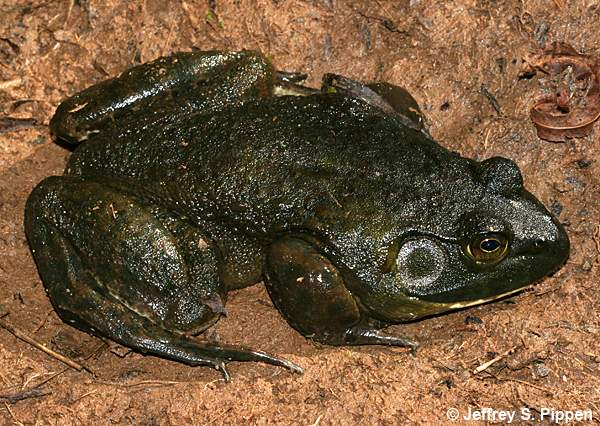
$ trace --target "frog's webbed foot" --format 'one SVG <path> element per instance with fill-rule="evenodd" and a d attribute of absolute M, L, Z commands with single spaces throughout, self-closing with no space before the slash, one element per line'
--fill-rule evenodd
<path fill-rule="evenodd" d="M 402 124 L 417 131 L 419 131 L 431 138 L 425 126 L 425 119 L 416 100 L 412 96 L 406 89 L 384 82 L 363 83 L 340 75 L 328 73 L 324 75 L 322 81 L 322 90 L 324 93 L 333 92 L 343 93 L 351 97 L 359 99 L 379 109 L 388 114 L 394 115 Z"/>
<path fill-rule="evenodd" d="M 148 319 L 128 308 L 115 299 L 102 294 L 94 288 L 97 284 L 94 277 L 86 271 L 80 261 L 70 252 L 69 257 L 70 273 L 63 276 L 55 275 L 63 280 L 60 286 L 45 280 L 50 298 L 62 319 L 74 326 L 86 332 L 108 338 L 142 353 L 151 354 L 185 363 L 192 366 L 209 366 L 221 372 L 223 379 L 228 383 L 231 379 L 226 364 L 230 361 L 248 361 L 259 362 L 283 367 L 297 373 L 303 373 L 302 369 L 290 361 L 273 356 L 264 352 L 231 345 L 220 345 L 197 341 L 186 336 L 163 329 Z M 61 244 L 59 240 L 48 241 L 48 249 L 56 248 L 55 244 Z M 61 260 L 55 257 L 56 262 Z M 67 248 L 64 244 L 63 249 Z"/>
<path fill-rule="evenodd" d="M 229 380 L 226 363 L 230 361 L 255 361 L 283 367 L 298 373 L 303 372 L 297 365 L 263 352 L 240 347 L 202 342 L 187 336 L 198 333 L 215 323 L 223 312 L 223 301 L 226 295 L 219 277 L 219 257 L 214 246 L 196 228 L 159 206 L 138 195 L 131 194 L 128 186 L 117 180 L 104 179 L 99 181 L 77 177 L 51 177 L 42 182 L 32 193 L 27 202 L 25 228 L 40 274 L 52 303 L 63 320 L 89 333 L 108 338 L 135 350 L 194 365 L 207 365 L 217 369 Z"/>
<path fill-rule="evenodd" d="M 348 329 L 345 336 L 345 344 L 350 345 L 384 345 L 391 346 L 406 347 L 410 349 L 412 354 L 414 355 L 419 347 L 419 343 L 413 340 L 406 338 L 387 334 L 375 329 L 360 325 Z"/>
<path fill-rule="evenodd" d="M 276 357 L 267 353 L 239 346 L 213 344 L 195 341 L 185 336 L 175 334 L 162 330 L 153 330 L 152 336 L 141 340 L 138 335 L 132 335 L 130 339 L 112 336 L 107 336 L 113 339 L 122 338 L 121 343 L 134 348 L 142 352 L 156 355 L 195 366 L 205 365 L 216 369 L 222 373 L 224 381 L 229 382 L 231 378 L 226 366 L 229 361 L 252 362 L 259 362 L 285 368 L 295 373 L 303 374 L 303 369 L 297 365 L 285 359 Z M 151 330 L 150 324 L 145 324 L 145 330 Z"/>
<path fill-rule="evenodd" d="M 220 371 L 226 383 L 231 380 L 226 364 L 231 361 L 252 361 L 283 367 L 295 373 L 303 374 L 301 367 L 287 360 L 279 358 L 264 352 L 238 346 L 214 344 L 194 340 L 186 336 L 169 331 L 159 327 L 148 319 L 124 306 L 115 299 L 103 295 L 94 289 L 97 284 L 92 276 L 83 269 L 80 261 L 70 258 L 71 273 L 76 273 L 77 282 L 71 282 L 71 287 L 49 287 L 49 294 L 61 318 L 80 329 L 90 333 L 108 338 L 142 353 L 154 355 L 185 363 L 192 366 L 208 366 Z"/>
<path fill-rule="evenodd" d="M 322 343 L 333 345 L 382 345 L 408 347 L 414 352 L 418 346 L 416 342 L 405 338 L 387 335 L 368 324 L 355 299 L 345 286 L 344 280 L 336 267 L 313 245 L 301 238 L 295 237 L 283 237 L 272 244 L 268 253 L 265 271 L 265 283 L 274 303 L 289 323 L 304 335 Z"/>

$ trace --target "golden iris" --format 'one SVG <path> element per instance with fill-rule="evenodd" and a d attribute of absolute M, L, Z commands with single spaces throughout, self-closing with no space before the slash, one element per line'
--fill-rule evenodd
<path fill-rule="evenodd" d="M 478 235 L 466 244 L 465 249 L 466 254 L 475 261 L 479 263 L 495 263 L 501 261 L 508 254 L 508 238 L 502 234 L 494 233 L 487 233 L 489 234 Z"/>

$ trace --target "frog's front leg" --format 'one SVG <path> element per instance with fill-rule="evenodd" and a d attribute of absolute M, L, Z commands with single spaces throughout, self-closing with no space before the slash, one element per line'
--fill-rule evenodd
<path fill-rule="evenodd" d="M 26 231 L 39 272 L 51 300 L 62 319 L 84 331 L 109 338 L 134 349 L 194 365 L 209 365 L 218 369 L 229 379 L 225 364 L 229 361 L 259 361 L 301 371 L 296 365 L 261 352 L 233 346 L 202 343 L 189 337 L 213 325 L 224 311 L 223 300 L 226 295 L 219 277 L 219 255 L 214 247 L 196 227 L 129 189 L 126 182 L 104 179 L 86 179 L 78 177 L 49 177 L 36 187 L 27 202 L 25 223 Z"/>
<path fill-rule="evenodd" d="M 300 238 L 287 236 L 279 239 L 271 245 L 267 257 L 265 271 L 265 283 L 274 303 L 289 323 L 304 335 L 320 342 L 333 345 L 366 345 L 370 344 L 408 347 L 415 351 L 419 344 L 406 338 L 387 335 L 377 330 L 367 316 L 361 312 L 359 305 L 351 293 L 346 287 L 341 274 L 328 258 L 310 243 Z"/>

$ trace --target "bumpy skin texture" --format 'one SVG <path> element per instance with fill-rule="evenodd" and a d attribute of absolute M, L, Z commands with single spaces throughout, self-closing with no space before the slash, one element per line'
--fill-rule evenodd
<path fill-rule="evenodd" d="M 274 72 L 268 62 L 257 53 L 198 52 L 177 54 L 127 71 L 120 77 L 92 87 L 62 103 L 50 125 L 59 138 L 80 144 L 73 153 L 63 177 L 49 177 L 35 189 L 27 203 L 26 230 L 42 279 L 60 316 L 82 329 L 108 337 L 140 350 L 194 364 L 210 364 L 225 372 L 224 360 L 264 361 L 295 369 L 295 365 L 257 351 L 199 343 L 188 338 L 214 323 L 223 312 L 227 291 L 253 284 L 264 277 L 270 295 L 289 323 L 305 335 L 329 344 L 386 344 L 416 347 L 411 341 L 377 332 L 379 327 L 493 299 L 517 291 L 558 268 L 568 256 L 569 244 L 563 228 L 539 202 L 524 189 L 519 169 L 512 161 L 498 157 L 478 163 L 444 149 L 429 137 L 415 115 L 416 102 L 404 90 L 388 84 L 370 84 L 353 93 L 328 85 L 323 92 L 304 96 L 273 96 Z M 506 249 L 501 258 L 480 260 L 470 252 L 471 242 L 484 235 L 500 235 Z"/>

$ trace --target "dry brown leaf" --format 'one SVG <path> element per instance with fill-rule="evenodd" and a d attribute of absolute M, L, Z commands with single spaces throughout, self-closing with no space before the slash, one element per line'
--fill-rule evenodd
<path fill-rule="evenodd" d="M 555 142 L 563 142 L 568 138 L 584 137 L 590 133 L 594 123 L 600 116 L 600 67 L 595 57 L 580 54 L 568 44 L 555 42 L 545 48 L 543 53 L 526 59 L 528 66 L 528 71 L 541 71 L 554 78 L 559 77 L 555 83 L 554 94 L 541 96 L 536 101 L 530 112 L 530 117 L 537 130 L 538 136 L 542 139 Z M 570 81 L 561 81 L 560 74 L 566 74 L 566 78 Z"/>

